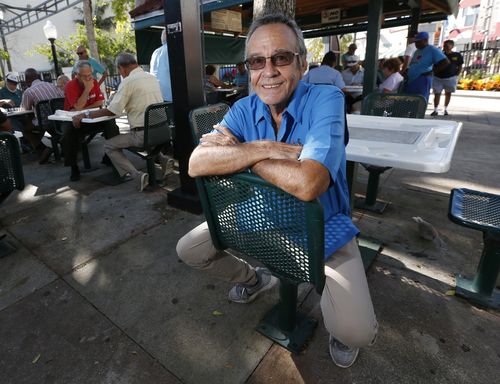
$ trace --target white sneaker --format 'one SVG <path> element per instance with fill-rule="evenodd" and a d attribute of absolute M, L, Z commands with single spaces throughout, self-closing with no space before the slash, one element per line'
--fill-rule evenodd
<path fill-rule="evenodd" d="M 278 281 L 277 277 L 272 276 L 271 272 L 266 268 L 261 267 L 257 267 L 255 271 L 256 273 L 257 281 L 254 285 L 244 284 L 237 284 L 229 291 L 228 298 L 231 301 L 238 303 L 248 303 L 256 299 L 259 294 L 268 290 L 272 288 Z"/>
<path fill-rule="evenodd" d="M 138 188 L 141 193 L 148 185 L 149 183 L 149 174 L 144 172 L 139 172 L 138 177 L 137 175 L 138 184 Z"/>
<path fill-rule="evenodd" d="M 160 153 L 159 155 L 159 159 L 162 171 L 162 175 L 161 177 L 162 179 L 170 175 L 174 172 L 174 163 L 175 163 L 174 159 Z"/>
<path fill-rule="evenodd" d="M 346 346 L 331 335 L 330 334 L 329 343 L 329 349 L 330 355 L 334 363 L 338 366 L 342 368 L 347 368 L 353 365 L 356 360 L 359 353 L 359 348 Z"/>

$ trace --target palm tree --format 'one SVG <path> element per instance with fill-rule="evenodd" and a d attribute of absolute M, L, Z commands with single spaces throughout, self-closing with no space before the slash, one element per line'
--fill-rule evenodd
<path fill-rule="evenodd" d="M 109 31 L 115 27 L 115 22 L 113 16 L 105 17 L 106 12 L 111 3 L 101 2 L 103 1 L 97 1 L 95 5 L 94 11 L 95 15 L 95 27 L 100 28 L 98 29 Z M 85 25 L 84 19 L 84 15 L 83 10 L 79 7 L 73 7 L 79 13 L 81 18 L 74 20 L 74 22 L 81 25 Z"/>
<path fill-rule="evenodd" d="M 287 16 L 293 19 L 295 18 L 295 8 L 296 0 L 254 0 L 253 5 L 253 18 L 266 14 L 275 13 L 283 13 Z"/>
<path fill-rule="evenodd" d="M 92 0 L 83 0 L 83 14 L 86 31 L 89 47 L 90 52 L 90 56 L 99 59 L 99 57 L 95 34 L 93 19 L 92 14 Z"/>

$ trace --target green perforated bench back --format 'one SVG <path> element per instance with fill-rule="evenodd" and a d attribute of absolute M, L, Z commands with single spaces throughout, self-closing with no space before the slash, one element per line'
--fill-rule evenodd
<path fill-rule="evenodd" d="M 427 105 L 427 103 L 424 97 L 420 95 L 396 94 L 372 93 L 363 99 L 362 110 L 363 115 L 396 117 L 413 118 L 424 118 Z"/>
<path fill-rule="evenodd" d="M 210 132 L 213 130 L 213 126 L 221 122 L 224 116 L 229 110 L 229 105 L 222 103 L 217 104 L 209 105 L 192 110 L 189 117 L 195 143 L 197 145 L 202 135 Z"/>
<path fill-rule="evenodd" d="M 268 183 L 254 174 L 244 173 L 230 176 L 215 176 L 198 178 L 197 183 L 203 207 L 215 246 L 219 249 L 231 248 L 261 261 L 276 275 L 297 282 L 309 282 L 322 287 L 324 280 L 324 229 L 322 208 L 318 202 L 304 202 Z"/>
<path fill-rule="evenodd" d="M 14 190 L 20 190 L 24 189 L 24 178 L 21 159 L 21 156 L 18 141 L 13 134 L 5 132 L 0 132 L 0 194 L 6 194 L 11 192 Z"/>
<path fill-rule="evenodd" d="M 462 188 L 460 189 L 453 189 L 451 192 L 449 210 L 449 218 L 456 223 L 468 227 L 482 231 L 487 231 L 496 233 L 500 233 L 500 196 L 483 192 Z"/>
<path fill-rule="evenodd" d="M 147 149 L 160 145 L 169 143 L 171 139 L 174 123 L 173 108 L 173 104 L 169 102 L 150 104 L 146 109 L 145 116 L 144 147 Z"/>

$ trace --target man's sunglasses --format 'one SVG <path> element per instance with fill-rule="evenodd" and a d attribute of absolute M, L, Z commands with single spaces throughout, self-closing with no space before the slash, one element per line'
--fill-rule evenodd
<path fill-rule="evenodd" d="M 284 51 L 272 55 L 268 57 L 260 56 L 255 56 L 247 58 L 245 61 L 246 66 L 251 70 L 259 70 L 265 67 L 267 59 L 270 59 L 273 66 L 285 66 L 290 65 L 293 61 L 295 57 L 300 54 L 288 51 Z"/>
<path fill-rule="evenodd" d="M 81 55 L 85 53 L 86 52 L 76 52 L 77 55 Z"/>

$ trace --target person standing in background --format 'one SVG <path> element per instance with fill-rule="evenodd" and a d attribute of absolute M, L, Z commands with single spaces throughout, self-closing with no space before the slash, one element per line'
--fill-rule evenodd
<path fill-rule="evenodd" d="M 403 62 L 403 66 L 401 71 L 404 72 L 407 70 L 412 59 L 413 55 L 417 49 L 415 45 L 415 38 L 413 37 L 409 37 L 408 40 L 408 44 L 405 51 L 404 56 Z"/>
<path fill-rule="evenodd" d="M 78 70 L 77 65 L 78 61 L 85 60 L 91 65 L 92 69 L 92 75 L 94 79 L 98 80 L 99 88 L 105 80 L 109 74 L 105 66 L 101 64 L 98 60 L 89 56 L 86 48 L 82 45 L 77 47 L 76 53 L 78 56 L 78 60 L 73 67 L 72 72 L 78 75 Z M 97 74 L 102 75 L 99 80 Z"/>
<path fill-rule="evenodd" d="M 461 54 L 457 52 L 453 52 L 454 44 L 453 40 L 446 40 L 443 45 L 443 52 L 449 61 L 449 65 L 439 72 L 435 72 L 433 78 L 434 106 L 434 110 L 431 114 L 431 116 L 438 116 L 438 108 L 440 100 L 440 96 L 443 88 L 445 92 L 444 115 L 448 115 L 447 108 L 451 99 L 451 94 L 455 92 L 458 80 L 458 77 L 461 71 L 464 62 Z"/>
<path fill-rule="evenodd" d="M 348 57 L 356 55 L 355 54 L 356 49 L 357 51 L 357 45 L 354 43 L 353 43 L 349 45 L 348 50 L 348 51 L 341 56 L 341 60 L 343 68 L 344 69 L 345 69 L 349 66 L 347 64 L 348 60 Z"/>
<path fill-rule="evenodd" d="M 414 54 L 407 72 L 407 77 L 408 81 L 406 85 L 405 91 L 410 94 L 421 94 L 428 102 L 432 80 L 432 71 L 439 73 L 449 64 L 449 61 L 441 50 L 428 43 L 429 37 L 428 32 L 419 32 L 415 37 L 415 43 L 417 50 Z"/>
<path fill-rule="evenodd" d="M 173 100 L 172 95 L 170 73 L 168 50 L 166 34 L 165 28 L 162 32 L 161 37 L 162 46 L 156 49 L 153 53 L 151 57 L 150 64 L 150 73 L 157 78 L 159 82 L 162 95 L 164 101 L 170 102 Z"/>

